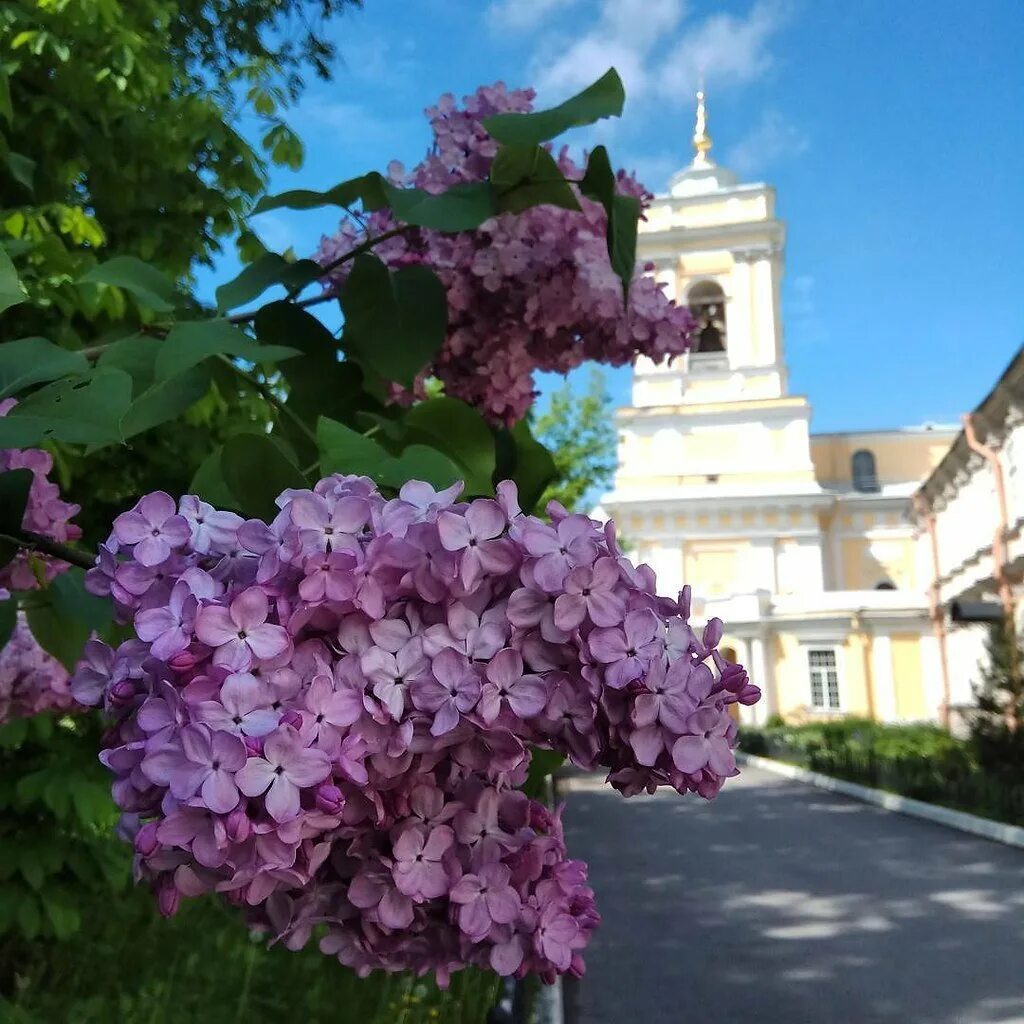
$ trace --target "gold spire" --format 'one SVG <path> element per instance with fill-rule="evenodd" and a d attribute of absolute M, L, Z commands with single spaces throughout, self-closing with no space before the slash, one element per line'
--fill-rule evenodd
<path fill-rule="evenodd" d="M 696 93 L 697 104 L 695 126 L 692 142 L 695 152 L 693 167 L 704 167 L 713 166 L 708 154 L 712 147 L 713 141 L 707 130 L 707 117 L 705 103 L 705 95 L 702 82 L 701 88 Z"/>

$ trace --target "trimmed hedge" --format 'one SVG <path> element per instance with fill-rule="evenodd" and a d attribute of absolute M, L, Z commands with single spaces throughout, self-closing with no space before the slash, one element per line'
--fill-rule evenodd
<path fill-rule="evenodd" d="M 1015 825 L 1024 825 L 1024 774 L 1018 782 L 984 772 L 974 759 L 970 746 L 934 726 L 923 724 L 885 725 L 854 718 L 825 723 L 740 730 L 739 748 L 744 752 L 796 764 L 821 773 L 923 801 L 954 808 Z"/>

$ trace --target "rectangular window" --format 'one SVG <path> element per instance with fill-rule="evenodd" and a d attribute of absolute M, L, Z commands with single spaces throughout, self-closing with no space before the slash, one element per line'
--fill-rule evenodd
<path fill-rule="evenodd" d="M 839 681 L 836 652 L 835 648 L 809 649 L 808 657 L 811 699 L 811 706 L 818 710 L 838 710 L 840 706 Z"/>

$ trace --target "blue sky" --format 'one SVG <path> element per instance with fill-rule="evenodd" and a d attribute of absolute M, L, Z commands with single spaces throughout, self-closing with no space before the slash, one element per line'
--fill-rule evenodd
<path fill-rule="evenodd" d="M 1024 339 L 1024 117 L 1024 6 L 1017 0 L 860 0 L 850 3 L 803 0 L 366 0 L 364 11 L 348 13 L 330 27 L 342 57 L 333 83 L 312 85 L 289 119 L 307 143 L 307 162 L 300 172 L 275 171 L 272 188 L 324 188 L 397 157 L 412 165 L 423 153 L 430 137 L 421 110 L 445 90 L 460 96 L 494 80 L 538 87 L 542 104 L 555 103 L 615 64 L 626 82 L 627 104 L 623 119 L 576 133 L 574 143 L 607 142 L 616 163 L 636 169 L 650 189 L 661 192 L 672 172 L 688 161 L 695 82 L 704 69 L 715 158 L 748 180 L 766 180 L 778 188 L 778 214 L 789 223 L 783 312 L 791 390 L 811 397 L 816 431 L 954 421 L 983 397 Z M 268 243 L 307 254 L 333 225 L 325 211 L 295 215 L 278 210 L 256 221 Z M 606 374 L 617 405 L 628 401 L 629 370 Z"/>

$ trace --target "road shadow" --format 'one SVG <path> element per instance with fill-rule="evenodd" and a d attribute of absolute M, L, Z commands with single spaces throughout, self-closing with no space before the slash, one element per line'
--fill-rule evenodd
<path fill-rule="evenodd" d="M 570 996 L 572 1024 L 795 1024 L 829 1022 L 868 1024 L 1006 1024 L 1024 1020 L 1024 852 L 816 790 L 748 768 L 711 803 L 669 793 L 624 800 L 591 775 L 569 779 L 564 820 L 570 853 L 587 861 L 604 922 L 587 952 L 588 975 Z"/>

